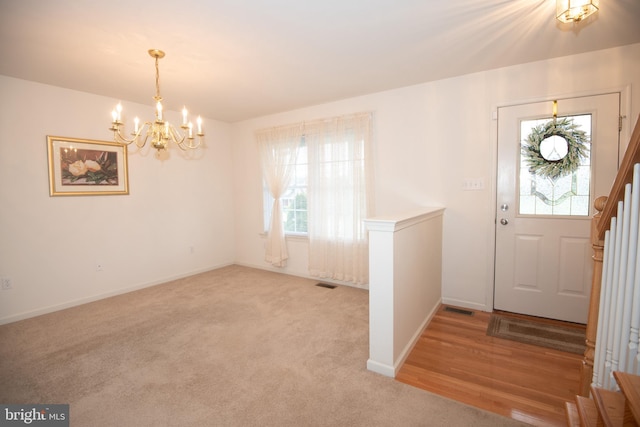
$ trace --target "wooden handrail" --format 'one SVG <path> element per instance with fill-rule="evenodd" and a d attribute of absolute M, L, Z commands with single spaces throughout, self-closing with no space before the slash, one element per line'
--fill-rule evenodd
<path fill-rule="evenodd" d="M 591 236 L 591 242 L 594 253 L 593 273 L 588 316 L 586 330 L 586 348 L 583 359 L 580 378 L 579 394 L 585 397 L 589 396 L 593 372 L 593 368 L 597 330 L 603 266 L 604 235 L 606 231 L 610 228 L 611 218 L 617 214 L 617 206 L 619 201 L 623 200 L 626 183 L 632 182 L 634 165 L 640 162 L 640 116 L 637 121 L 618 172 L 615 179 L 608 197 L 601 196 L 595 200 L 594 205 L 597 212 L 592 219 Z"/>
<path fill-rule="evenodd" d="M 624 199 L 625 184 L 632 182 L 634 164 L 640 163 L 640 116 L 637 121 L 624 156 L 621 165 L 610 192 L 598 226 L 598 239 L 603 240 L 605 233 L 610 227 L 611 218 L 616 215 L 617 205 L 619 201 Z"/>

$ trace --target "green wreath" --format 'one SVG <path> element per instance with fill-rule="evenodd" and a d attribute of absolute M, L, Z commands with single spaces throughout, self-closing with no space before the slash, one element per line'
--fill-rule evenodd
<path fill-rule="evenodd" d="M 585 131 L 578 129 L 578 125 L 574 124 L 573 120 L 569 118 L 563 118 L 558 120 L 553 120 L 537 126 L 533 128 L 521 150 L 523 158 L 531 173 L 554 180 L 573 173 L 577 170 L 583 160 L 587 157 L 589 150 L 588 146 L 589 140 Z M 546 139 L 555 135 L 566 139 L 568 152 L 564 157 L 558 160 L 549 160 L 544 158 L 540 151 L 540 145 Z"/>

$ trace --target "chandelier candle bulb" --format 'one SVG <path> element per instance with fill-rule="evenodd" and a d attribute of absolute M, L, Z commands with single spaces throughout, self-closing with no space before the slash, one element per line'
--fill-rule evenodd
<path fill-rule="evenodd" d="M 139 119 L 140 118 L 136 117 L 134 119 L 134 134 L 137 134 L 139 129 Z"/>
<path fill-rule="evenodd" d="M 193 139 L 193 126 L 191 122 L 189 122 L 188 125 L 188 138 Z"/>
<path fill-rule="evenodd" d="M 198 128 L 198 135 L 202 135 L 202 120 L 200 116 L 199 115 L 197 120 Z"/>
<path fill-rule="evenodd" d="M 182 111 L 183 119 L 183 125 L 187 125 L 187 118 L 188 112 L 186 108 L 187 107 L 183 107 Z"/>

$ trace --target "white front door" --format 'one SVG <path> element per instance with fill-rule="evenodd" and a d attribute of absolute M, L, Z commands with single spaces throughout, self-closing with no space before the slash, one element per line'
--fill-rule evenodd
<path fill-rule="evenodd" d="M 592 249 L 590 243 L 590 222 L 594 213 L 593 202 L 599 196 L 608 194 L 617 172 L 619 139 L 620 93 L 557 100 L 557 123 L 563 123 L 564 135 L 575 135 L 566 123 L 573 123 L 577 130 L 585 131 L 584 140 L 589 150 L 575 172 L 560 177 L 554 176 L 566 155 L 576 155 L 576 150 L 562 139 L 544 141 L 533 156 L 522 152 L 522 147 L 540 139 L 544 126 L 553 120 L 553 101 L 542 102 L 498 108 L 498 153 L 494 309 L 585 324 L 587 319 L 592 273 Z"/>

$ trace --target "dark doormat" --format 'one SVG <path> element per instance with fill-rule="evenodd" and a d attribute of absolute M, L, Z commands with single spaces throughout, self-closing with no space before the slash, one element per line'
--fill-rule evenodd
<path fill-rule="evenodd" d="M 494 314 L 491 317 L 487 331 L 487 335 L 520 342 L 578 354 L 583 354 L 585 350 L 585 330 L 580 328 L 565 327 L 546 323 L 533 321 Z"/>

